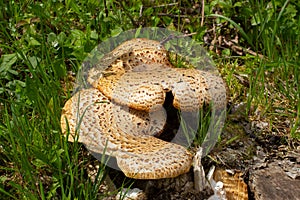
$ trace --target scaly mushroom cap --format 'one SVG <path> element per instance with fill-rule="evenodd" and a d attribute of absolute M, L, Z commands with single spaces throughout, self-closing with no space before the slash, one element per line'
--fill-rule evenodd
<path fill-rule="evenodd" d="M 127 41 L 123 43 L 111 52 L 109 57 L 115 57 L 114 61 L 110 60 L 109 66 L 99 75 L 95 73 L 90 73 L 89 79 L 92 83 L 93 87 L 97 88 L 106 96 L 111 100 L 119 104 L 138 110 L 148 111 L 161 107 L 165 100 L 166 93 L 171 91 L 174 97 L 173 104 L 175 108 L 185 111 L 195 111 L 202 107 L 204 103 L 210 104 L 212 100 L 215 105 L 224 106 L 224 84 L 221 78 L 208 72 L 201 71 L 196 69 L 192 69 L 174 68 L 169 62 L 166 49 L 157 41 L 140 38 Z"/>
<path fill-rule="evenodd" d="M 141 38 L 136 38 L 131 40 L 130 40 L 123 43 L 117 47 L 111 52 L 101 59 L 100 67 L 96 66 L 89 71 L 89 74 L 87 79 L 89 83 L 95 87 L 97 87 L 97 82 L 101 76 L 106 76 L 110 74 L 117 74 L 122 75 L 126 72 L 131 70 L 136 71 L 154 70 L 154 67 L 161 68 L 162 67 L 172 67 L 168 59 L 167 51 L 158 41 Z M 150 64 L 152 68 L 148 68 L 148 64 Z M 155 67 L 153 63 L 156 63 Z M 105 71 L 103 72 L 103 68 Z"/>
<path fill-rule="evenodd" d="M 87 89 L 81 91 L 68 100 L 63 109 L 63 113 L 61 118 L 62 130 L 64 134 L 68 133 L 67 123 L 68 121 L 70 131 L 69 140 L 73 141 L 76 131 L 79 135 L 79 141 L 85 144 L 89 150 L 99 153 L 103 153 L 116 157 L 118 165 L 125 175 L 132 178 L 141 179 L 155 179 L 176 177 L 181 174 L 189 171 L 192 160 L 192 155 L 183 147 L 177 144 L 169 143 L 149 135 L 141 135 L 137 138 L 136 133 L 125 132 L 118 122 L 122 120 L 124 124 L 128 118 L 131 118 L 128 124 L 132 124 L 136 125 L 137 120 L 142 121 L 139 117 L 146 118 L 136 110 L 135 114 L 127 113 L 124 119 L 124 113 L 114 112 L 117 110 L 121 110 L 119 106 L 110 102 L 101 92 L 96 89 Z M 161 121 L 166 120 L 165 119 L 155 119 L 145 126 L 144 131 L 148 130 L 151 134 L 153 132 L 152 127 L 155 127 L 155 131 L 160 131 Z M 160 114 L 156 115 L 161 118 Z"/>
<path fill-rule="evenodd" d="M 172 92 L 174 99 L 173 104 L 175 108 L 185 111 L 194 111 L 202 108 L 204 103 L 210 104 L 212 100 L 216 106 L 224 106 L 224 95 L 223 91 L 225 90 L 223 80 L 219 77 L 206 72 L 195 69 L 173 68 L 166 68 L 162 67 L 160 68 L 154 68 L 154 70 L 150 70 L 138 72 L 134 71 L 129 71 L 123 74 L 116 73 L 100 78 L 97 84 L 97 88 L 110 99 L 119 104 L 128 106 L 134 109 L 146 111 L 154 110 L 162 106 L 165 100 L 166 92 Z M 153 67 L 149 63 L 148 68 Z"/>

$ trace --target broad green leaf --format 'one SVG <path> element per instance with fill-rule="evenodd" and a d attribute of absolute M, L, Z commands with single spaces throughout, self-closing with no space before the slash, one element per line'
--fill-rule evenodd
<path fill-rule="evenodd" d="M 3 59 L 1 64 L 0 67 L 0 73 L 3 72 L 7 72 L 11 67 L 17 60 L 17 56 L 14 52 L 13 54 L 6 54 L 2 56 Z"/>
<path fill-rule="evenodd" d="M 57 36 L 57 40 L 60 46 L 64 46 L 63 45 L 65 42 L 67 38 L 66 34 L 63 32 L 62 32 Z"/>
<path fill-rule="evenodd" d="M 94 30 L 92 30 L 90 35 L 91 39 L 97 40 L 98 38 L 98 33 Z"/>
<path fill-rule="evenodd" d="M 52 32 L 48 34 L 47 41 L 48 43 L 52 43 L 52 42 L 56 41 L 56 34 Z"/>
<path fill-rule="evenodd" d="M 55 33 L 51 32 L 52 33 L 49 33 L 47 38 L 47 42 L 53 46 L 54 47 L 56 47 L 58 44 L 57 37 Z"/>
<path fill-rule="evenodd" d="M 111 36 L 114 37 L 118 36 L 121 32 L 123 32 L 122 28 L 120 27 L 117 28 L 112 30 L 111 32 Z"/>
<path fill-rule="evenodd" d="M 28 44 L 30 45 L 28 46 L 39 46 L 42 44 L 34 38 L 32 37 L 30 37 L 29 40 Z"/>
<path fill-rule="evenodd" d="M 31 64 L 33 68 L 37 68 L 36 67 L 41 59 L 35 56 L 31 56 L 33 57 L 29 57 L 28 59 Z"/>

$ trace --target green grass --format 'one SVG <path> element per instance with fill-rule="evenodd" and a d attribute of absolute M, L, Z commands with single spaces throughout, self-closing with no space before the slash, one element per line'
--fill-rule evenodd
<path fill-rule="evenodd" d="M 59 120 L 62 106 L 72 93 L 72 80 L 69 72 L 77 73 L 83 60 L 98 43 L 123 31 L 134 28 L 150 26 L 166 27 L 183 32 L 196 33 L 192 38 L 204 44 L 203 37 L 214 24 L 218 24 L 215 32 L 216 36 L 228 35 L 233 37 L 237 31 L 239 35 L 239 45 L 245 49 L 249 48 L 265 57 L 261 59 L 252 55 L 237 56 L 231 49 L 222 49 L 220 54 L 210 52 L 228 85 L 233 103 L 246 102 L 248 111 L 245 115 L 251 119 L 259 117 L 255 111 L 259 110 L 260 119 L 270 122 L 270 132 L 290 138 L 300 138 L 299 128 L 300 118 L 299 58 L 300 40 L 300 7 L 297 1 L 272 0 L 268 2 L 255 0 L 234 3 L 230 1 L 225 2 L 214 0 L 205 5 L 205 24 L 201 28 L 201 12 L 194 10 L 186 17 L 180 17 L 180 11 L 177 6 L 167 5 L 173 1 L 155 1 L 159 4 L 165 6 L 154 8 L 150 1 L 137 1 L 127 4 L 112 0 L 107 0 L 105 7 L 102 1 L 16 1 L 8 0 L 0 3 L 0 120 L 0 199 L 97 199 L 106 194 L 98 192 L 98 186 L 104 181 L 106 169 L 100 165 L 97 181 L 93 182 L 87 175 L 86 168 L 93 160 L 78 143 L 69 143 L 61 136 Z M 246 75 L 249 81 L 249 88 L 242 85 L 234 78 L 234 73 Z M 277 131 L 276 127 L 286 120 L 290 122 L 286 132 Z M 184 10 L 193 7 L 193 2 L 181 1 L 179 5 Z M 139 16 L 141 5 L 143 5 L 143 15 Z M 216 9 L 221 11 L 216 15 Z"/>

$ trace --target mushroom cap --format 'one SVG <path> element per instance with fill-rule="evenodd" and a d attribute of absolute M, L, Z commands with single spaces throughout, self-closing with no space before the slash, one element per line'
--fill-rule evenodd
<path fill-rule="evenodd" d="M 125 113 L 115 112 L 115 107 L 119 106 L 109 101 L 99 90 L 91 88 L 83 90 L 75 94 L 65 105 L 63 109 L 63 113 L 61 118 L 62 132 L 67 135 L 70 131 L 69 140 L 72 141 L 76 131 L 79 135 L 78 141 L 84 143 L 88 149 L 94 152 L 102 154 L 104 153 L 108 155 L 115 156 L 119 167 L 124 172 L 126 176 L 138 179 L 150 179 L 171 178 L 187 172 L 191 168 L 192 155 L 182 146 L 164 141 L 154 137 L 150 134 L 137 136 L 124 131 L 119 125 L 118 121 L 123 119 Z M 132 115 L 128 113 L 124 120 L 131 118 L 130 123 L 136 124 L 134 120 L 145 115 L 136 115 L 140 113 L 138 112 Z M 155 119 L 146 126 L 145 130 L 150 127 L 151 131 L 153 126 L 161 125 L 160 120 Z M 155 132 L 160 128 L 154 128 Z M 68 122 L 68 127 L 66 122 Z"/>
<path fill-rule="evenodd" d="M 61 122 L 62 132 L 66 135 L 69 130 L 68 141 L 74 142 L 76 135 L 80 136 L 78 141 L 83 143 L 90 138 L 94 138 L 88 131 L 97 125 L 94 124 L 101 123 L 96 119 L 98 116 L 90 112 L 87 115 L 87 110 L 83 110 L 93 105 L 91 104 L 96 104 L 99 106 L 106 107 L 110 110 L 111 116 L 109 116 L 111 121 L 109 121 L 116 129 L 128 134 L 135 136 L 145 136 L 149 135 L 154 136 L 158 136 L 163 131 L 167 117 L 163 107 L 152 112 L 147 112 L 136 110 L 110 102 L 108 98 L 94 88 L 81 90 L 66 102 L 62 110 Z M 107 121 L 103 121 L 103 126 L 106 126 Z M 108 110 L 103 110 L 102 115 Z M 90 120 L 86 120 L 87 117 Z"/>
<path fill-rule="evenodd" d="M 200 109 L 205 103 L 210 104 L 212 100 L 216 106 L 224 106 L 224 91 L 225 89 L 223 80 L 219 77 L 208 72 L 190 68 L 191 69 L 179 68 L 167 68 L 163 67 L 159 68 L 155 67 L 154 70 L 138 71 L 129 71 L 123 74 L 116 73 L 100 78 L 97 84 L 97 88 L 110 99 L 118 104 L 125 105 L 131 108 L 148 112 L 162 106 L 165 100 L 166 94 L 168 92 L 172 92 L 174 99 L 173 104 L 175 108 L 185 111 L 194 111 Z M 150 64 L 147 68 L 151 68 Z"/>
<path fill-rule="evenodd" d="M 210 104 L 213 100 L 214 105 L 220 106 L 224 106 L 224 83 L 221 78 L 208 72 L 203 71 L 191 68 L 176 68 L 168 61 L 168 52 L 158 41 L 141 38 L 136 38 L 123 43 L 113 50 L 108 56 L 111 59 L 103 59 L 107 68 L 96 76 L 92 69 L 89 78 L 92 83 L 93 87 L 97 88 L 112 101 L 125 106 L 138 110 L 147 111 L 154 110 L 161 107 L 165 101 L 166 93 L 171 91 L 174 97 L 173 104 L 175 108 L 185 111 L 194 111 L 202 108 L 204 103 Z"/>
<path fill-rule="evenodd" d="M 106 55 L 99 62 L 96 66 L 89 71 L 87 81 L 96 88 L 99 78 L 106 74 L 116 73 L 121 75 L 128 71 L 144 71 L 148 69 L 153 70 L 154 65 L 151 65 L 150 69 L 147 64 L 151 64 L 156 63 L 158 67 L 172 67 L 168 59 L 168 53 L 166 49 L 157 41 L 144 38 L 136 38 L 128 41 L 124 42 L 118 46 L 112 51 Z"/>

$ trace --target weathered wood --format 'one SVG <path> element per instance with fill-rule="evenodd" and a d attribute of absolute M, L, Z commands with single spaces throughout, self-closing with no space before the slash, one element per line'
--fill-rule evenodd
<path fill-rule="evenodd" d="M 289 177 L 277 163 L 278 162 L 273 162 L 263 169 L 253 170 L 250 174 L 250 179 L 249 184 L 250 188 L 253 193 L 256 200 L 300 200 L 300 179 L 293 179 Z"/>

